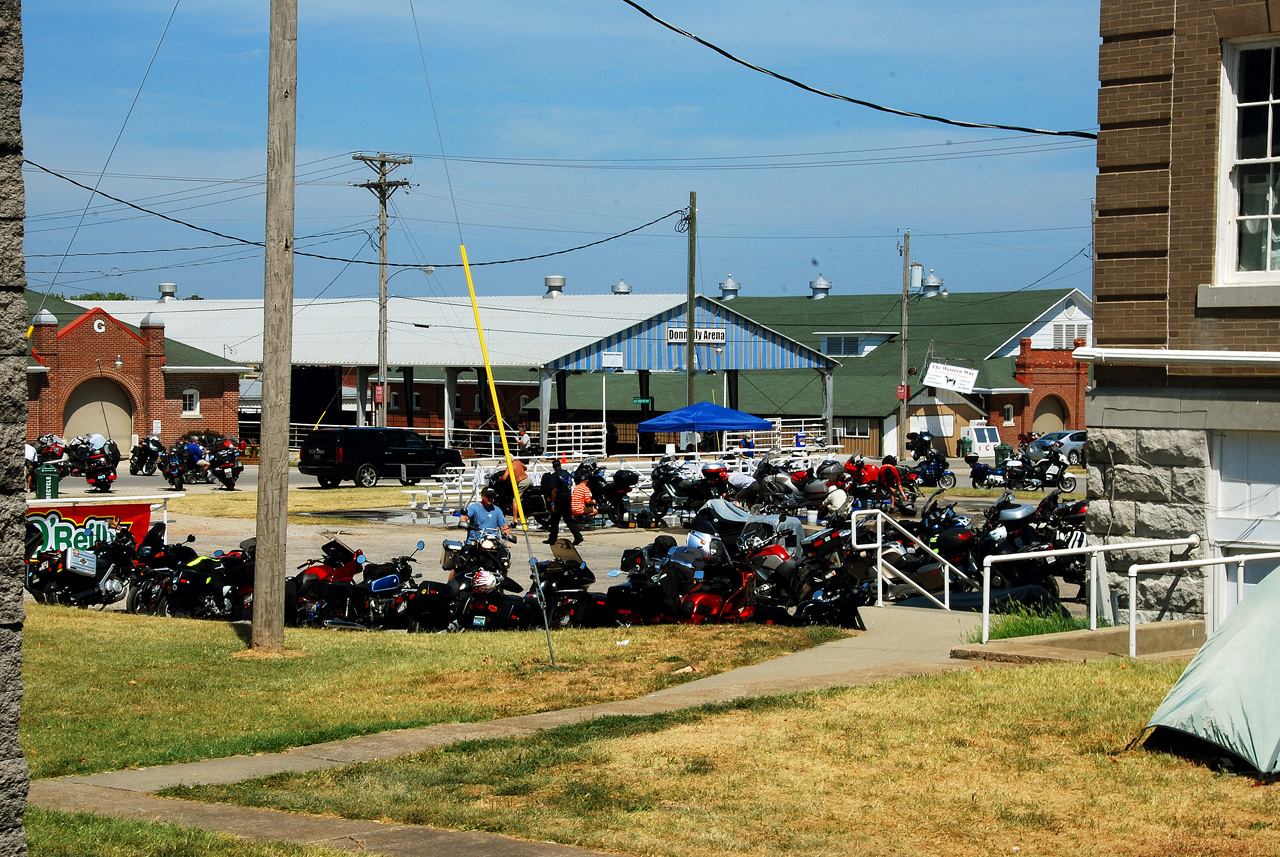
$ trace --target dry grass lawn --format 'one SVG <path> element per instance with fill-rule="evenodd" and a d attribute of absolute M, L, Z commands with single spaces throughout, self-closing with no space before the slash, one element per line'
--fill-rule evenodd
<path fill-rule="evenodd" d="M 316 487 L 299 488 L 288 492 L 288 504 L 291 522 L 316 524 L 315 518 L 293 517 L 300 513 L 329 512 L 357 509 L 406 507 L 408 501 L 401 485 L 370 488 L 343 487 L 323 490 Z M 257 491 L 228 492 L 217 491 L 205 493 L 193 493 L 169 502 L 170 512 L 211 517 L 252 519 L 256 517 Z"/>
<path fill-rule="evenodd" d="M 477 721 L 627 698 L 848 635 L 841 629 L 764 626 L 712 627 L 673 626 L 625 629 L 569 629 L 553 634 L 558 667 L 549 666 L 545 637 L 540 631 L 423 635 L 286 629 L 285 644 L 293 658 L 244 658 L 249 627 L 30 604 L 23 634 L 23 709 L 18 735 L 34 777 L 47 777 L 277 750 L 344 737 L 439 722 Z"/>
<path fill-rule="evenodd" d="M 458 745 L 399 761 L 183 791 L 186 796 L 501 833 L 627 854 L 691 857 L 714 855 L 1057 855 L 1274 855 L 1280 853 L 1280 791 L 1245 778 L 1227 778 L 1181 758 L 1125 749 L 1180 673 L 1182 666 L 1109 661 L 1097 664 L 981 669 L 647 718 L 616 718 L 515 739 Z"/>

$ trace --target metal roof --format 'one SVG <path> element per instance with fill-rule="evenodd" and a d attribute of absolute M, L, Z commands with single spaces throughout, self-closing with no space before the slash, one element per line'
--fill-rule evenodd
<path fill-rule="evenodd" d="M 496 367 L 599 368 L 599 352 L 619 349 L 629 353 L 627 368 L 682 372 L 685 347 L 665 344 L 666 326 L 683 326 L 685 295 L 559 295 L 555 297 L 517 296 L 478 300 L 491 364 Z M 263 301 L 259 300 L 162 301 L 89 301 L 120 320 L 136 324 L 149 312 L 164 320 L 167 337 L 240 362 L 262 362 Z M 397 297 L 388 299 L 388 366 L 482 366 L 470 299 L 454 297 L 426 298 Z M 292 362 L 296 365 L 376 366 L 378 301 L 366 299 L 295 300 Z M 726 329 L 722 354 L 707 346 L 699 346 L 699 368 L 779 368 L 829 368 L 837 363 L 806 346 L 751 321 L 724 306 L 699 297 L 698 324 Z"/>

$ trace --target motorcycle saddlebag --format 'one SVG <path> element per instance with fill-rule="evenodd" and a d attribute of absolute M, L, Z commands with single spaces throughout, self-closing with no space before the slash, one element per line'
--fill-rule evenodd
<path fill-rule="evenodd" d="M 839 461 L 833 460 L 825 460 L 819 466 L 816 471 L 816 476 L 825 481 L 832 482 L 837 480 L 844 471 L 844 464 Z"/>
<path fill-rule="evenodd" d="M 615 485 L 628 488 L 633 487 L 640 481 L 640 475 L 637 471 L 631 470 L 621 469 L 613 472 L 612 480 Z"/>
<path fill-rule="evenodd" d="M 441 568 L 449 572 L 457 567 L 457 559 L 462 550 L 463 544 L 461 541 L 451 540 L 444 540 L 442 547 L 442 552 L 440 562 Z"/>

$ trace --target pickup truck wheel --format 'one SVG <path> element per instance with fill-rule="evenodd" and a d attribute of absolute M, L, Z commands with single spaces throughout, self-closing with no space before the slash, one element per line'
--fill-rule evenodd
<path fill-rule="evenodd" d="M 364 463 L 359 466 L 354 475 L 354 481 L 358 487 L 371 488 L 377 485 L 379 477 L 376 468 L 370 463 Z"/>

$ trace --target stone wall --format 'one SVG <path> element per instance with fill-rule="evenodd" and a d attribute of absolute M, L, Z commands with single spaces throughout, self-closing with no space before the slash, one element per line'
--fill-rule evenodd
<path fill-rule="evenodd" d="M 22 176 L 22 140 L 19 120 L 23 58 L 19 0 L 0 0 L 0 374 L 10 382 L 0 386 L 7 394 L 0 398 L 0 855 L 27 853 L 22 819 L 26 804 L 29 773 L 16 736 L 21 694 L 21 645 L 24 611 L 21 598 L 23 573 L 22 536 L 26 505 L 22 445 L 26 430 L 25 370 L 27 349 L 26 332 L 25 272 L 22 245 L 25 200 Z"/>
<path fill-rule="evenodd" d="M 1086 525 L 1092 541 L 1113 544 L 1131 541 L 1181 538 L 1194 533 L 1205 539 L 1208 525 L 1209 447 L 1206 431 L 1190 429 L 1169 430 L 1090 427 L 1087 451 L 1088 516 Z M 1137 608 L 1140 621 L 1203 617 L 1203 586 L 1201 574 L 1194 571 L 1139 576 Z M 1128 612 L 1128 566 L 1136 562 L 1162 562 L 1199 557 L 1201 552 L 1176 547 L 1114 552 L 1106 555 L 1111 591 L 1117 594 L 1121 611 L 1116 619 L 1126 623 Z"/>

